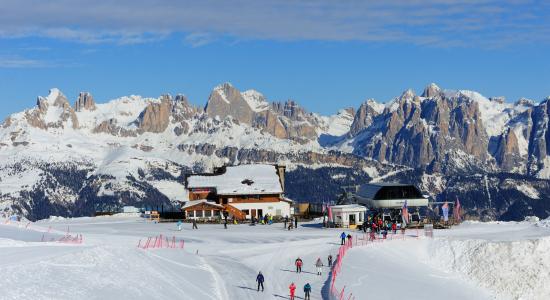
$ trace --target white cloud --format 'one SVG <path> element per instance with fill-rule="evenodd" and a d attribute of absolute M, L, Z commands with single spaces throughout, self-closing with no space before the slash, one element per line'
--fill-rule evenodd
<path fill-rule="evenodd" d="M 0 68 L 38 68 L 47 67 L 50 65 L 46 62 L 41 60 L 30 59 L 17 56 L 0 56 Z"/>
<path fill-rule="evenodd" d="M 0 15 L 0 37 L 9 38 L 28 36 L 41 36 L 58 39 L 72 40 L 84 43 L 108 43 L 131 44 L 157 41 L 173 33 L 186 33 L 185 42 L 195 47 L 212 42 L 218 36 L 229 36 L 242 39 L 300 40 L 398 42 L 437 46 L 454 45 L 502 45 L 526 42 L 549 42 L 546 31 L 550 24 L 547 17 L 550 8 L 543 2 L 523 0 L 438 0 L 354 1 L 306 1 L 245 0 L 223 1 L 204 0 L 200 1 L 180 1 L 158 0 L 153 3 L 146 0 L 91 1 L 75 0 L 3 0 Z"/>

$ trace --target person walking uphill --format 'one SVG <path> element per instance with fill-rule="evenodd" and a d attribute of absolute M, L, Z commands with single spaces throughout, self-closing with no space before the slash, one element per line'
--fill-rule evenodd
<path fill-rule="evenodd" d="M 317 275 L 322 275 L 322 270 L 323 264 L 320 257 L 319 257 L 316 262 L 315 265 L 317 269 Z"/>
<path fill-rule="evenodd" d="M 192 225 L 193 225 L 192 229 L 198 229 L 197 223 L 196 219 L 193 219 L 192 221 Z"/>
<path fill-rule="evenodd" d="M 301 273 L 302 271 L 302 267 L 303 263 L 302 259 L 298 257 L 295 262 L 296 267 L 296 271 L 297 273 Z"/>
<path fill-rule="evenodd" d="M 289 285 L 290 296 L 290 300 L 295 300 L 295 295 L 296 285 L 292 282 L 290 286 Z"/>
<path fill-rule="evenodd" d="M 262 271 L 260 271 L 257 276 L 256 280 L 258 285 L 257 291 L 261 290 L 260 289 L 260 285 L 263 293 L 264 290 L 264 284 L 263 286 L 264 281 L 264 277 L 262 273 L 260 272 Z"/>
<path fill-rule="evenodd" d="M 329 254 L 328 259 L 328 267 L 332 267 L 333 258 L 332 255 Z"/>
<path fill-rule="evenodd" d="M 304 285 L 304 294 L 305 292 L 304 300 L 310 300 L 311 285 L 309 283 L 306 283 L 305 287 Z"/>
<path fill-rule="evenodd" d="M 342 232 L 340 236 L 341 240 L 341 245 L 344 245 L 345 243 L 346 237 L 347 237 L 345 233 L 346 232 Z"/>

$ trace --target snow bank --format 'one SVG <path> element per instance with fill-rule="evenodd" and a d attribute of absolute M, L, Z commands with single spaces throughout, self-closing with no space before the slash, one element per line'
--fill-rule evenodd
<path fill-rule="evenodd" d="M 550 299 L 550 286 L 546 283 L 550 282 L 550 247 L 550 236 L 538 239 L 515 241 L 501 241 L 438 239 L 432 241 L 431 250 L 431 263 L 442 269 L 450 269 L 478 282 L 482 286 L 495 292 L 501 298 L 524 299 Z"/>
<path fill-rule="evenodd" d="M 550 228 L 550 217 L 547 218 L 536 223 L 536 226 L 540 227 L 549 228 Z"/>

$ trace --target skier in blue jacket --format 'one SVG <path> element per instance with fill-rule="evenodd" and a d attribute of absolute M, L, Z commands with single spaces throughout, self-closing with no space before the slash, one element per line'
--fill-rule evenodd
<path fill-rule="evenodd" d="M 347 235 L 344 233 L 346 232 L 342 232 L 341 236 L 340 234 L 341 240 L 341 245 L 344 245 L 345 243 L 345 242 Z"/>
<path fill-rule="evenodd" d="M 260 271 L 257 276 L 256 280 L 258 284 L 257 292 L 258 291 L 260 290 L 260 285 L 263 293 L 264 290 L 264 284 L 263 286 L 264 281 L 264 277 L 262 273 L 260 272 L 262 271 Z"/>
<path fill-rule="evenodd" d="M 309 283 L 306 283 L 305 287 L 304 285 L 304 294 L 305 292 L 304 300 L 310 300 L 311 285 Z"/>

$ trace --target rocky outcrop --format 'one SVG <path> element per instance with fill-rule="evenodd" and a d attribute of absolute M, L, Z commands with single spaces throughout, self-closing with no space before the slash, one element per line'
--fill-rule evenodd
<path fill-rule="evenodd" d="M 550 99 L 546 99 L 538 105 L 528 112 L 532 121 L 532 129 L 530 133 L 529 140 L 528 155 L 530 160 L 529 163 L 529 170 L 531 174 L 534 174 L 544 167 L 544 163 L 549 152 L 550 132 L 549 128 L 550 124 L 550 104 L 549 106 Z"/>
<path fill-rule="evenodd" d="M 317 138 L 317 130 L 320 124 L 318 122 L 312 115 L 308 113 L 294 101 L 289 100 L 284 103 L 278 102 L 272 102 L 271 109 L 261 113 L 261 117 L 256 119 L 255 126 L 262 128 L 267 132 L 279 138 L 285 138 L 295 140 L 304 143 Z"/>
<path fill-rule="evenodd" d="M 350 129 L 349 135 L 354 136 L 364 129 L 372 125 L 374 118 L 379 115 L 378 111 L 374 108 L 375 102 L 371 98 L 363 103 L 361 105 L 355 114 L 353 122 Z"/>
<path fill-rule="evenodd" d="M 384 161 L 415 167 L 425 168 L 435 172 L 454 172 L 448 169 L 453 166 L 464 168 L 483 168 L 484 164 L 488 158 L 488 138 L 484 129 L 477 102 L 473 101 L 462 94 L 446 98 L 435 85 L 430 85 L 424 91 L 423 98 L 417 97 L 411 89 L 406 91 L 387 106 L 383 113 L 375 117 L 372 124 L 364 129 L 364 134 L 355 143 L 355 153 L 361 155 Z M 356 116 L 362 115 L 360 110 Z"/>
<path fill-rule="evenodd" d="M 76 102 L 75 103 L 74 110 L 78 112 L 86 110 L 92 111 L 96 109 L 96 105 L 92 95 L 90 93 L 86 92 L 81 92 Z"/>
<path fill-rule="evenodd" d="M 210 116 L 214 118 L 216 116 L 222 119 L 229 116 L 241 123 L 252 125 L 254 117 L 254 112 L 238 90 L 228 83 L 224 83 L 214 89 L 210 95 L 204 111 Z"/>
<path fill-rule="evenodd" d="M 159 103 L 150 103 L 140 115 L 138 121 L 138 127 L 141 132 L 150 132 L 157 133 L 164 132 L 168 126 L 170 120 L 170 116 L 172 107 L 172 101 L 170 95 L 163 95 Z"/>
<path fill-rule="evenodd" d="M 70 125 L 74 129 L 79 128 L 79 122 L 76 114 L 74 110 L 70 105 L 66 97 L 58 89 L 52 89 L 47 97 L 38 97 L 37 102 L 37 107 L 33 110 L 28 111 L 25 113 L 25 117 L 30 125 L 41 129 L 56 128 L 64 128 L 68 121 L 71 121 Z M 57 119 L 45 119 L 50 109 L 58 110 L 51 114 L 57 117 Z"/>
<path fill-rule="evenodd" d="M 93 133 L 104 133 L 115 136 L 126 137 L 135 137 L 138 135 L 136 131 L 123 128 L 119 126 L 118 127 L 118 123 L 116 119 L 111 118 L 111 119 L 103 121 L 92 130 Z"/>
<path fill-rule="evenodd" d="M 441 97 L 442 95 L 441 89 L 434 83 L 431 83 L 425 88 L 421 96 L 424 97 L 428 98 L 432 98 Z"/>
<path fill-rule="evenodd" d="M 517 167 L 522 160 L 520 154 L 517 136 L 510 127 L 505 133 L 500 136 L 498 144 L 498 147 L 494 156 L 497 162 L 502 169 L 507 170 L 512 170 Z"/>

